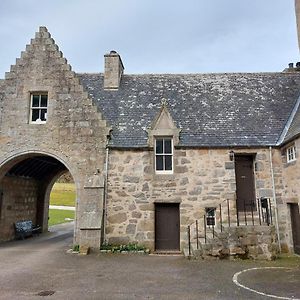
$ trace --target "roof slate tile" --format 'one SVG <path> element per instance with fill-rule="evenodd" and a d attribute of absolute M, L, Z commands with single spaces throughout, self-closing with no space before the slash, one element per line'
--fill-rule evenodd
<path fill-rule="evenodd" d="M 207 147 L 246 146 L 267 146 L 276 144 L 300 93 L 300 74 L 294 73 L 245 73 L 223 74 L 197 74 L 123 75 L 120 88 L 116 91 L 103 90 L 103 74 L 77 74 L 82 84 L 101 111 L 113 130 L 110 145 L 117 147 L 147 147 L 147 131 L 160 109 L 162 100 L 167 100 L 167 107 L 176 125 L 180 130 L 180 146 Z M 299 130 L 300 117 L 299 122 L 295 125 Z"/>

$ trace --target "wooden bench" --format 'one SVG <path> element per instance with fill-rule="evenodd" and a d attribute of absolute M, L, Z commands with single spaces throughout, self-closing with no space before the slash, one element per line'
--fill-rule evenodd
<path fill-rule="evenodd" d="M 23 239 L 27 237 L 31 236 L 35 233 L 40 233 L 41 229 L 41 227 L 39 226 L 34 226 L 32 221 L 31 220 L 27 220 L 25 221 L 21 221 L 15 222 L 14 226 L 15 228 L 15 235 L 16 239 Z"/>

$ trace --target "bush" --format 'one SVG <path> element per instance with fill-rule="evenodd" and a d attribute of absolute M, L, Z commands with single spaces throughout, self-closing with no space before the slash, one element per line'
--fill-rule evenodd
<path fill-rule="evenodd" d="M 80 246 L 77 244 L 73 245 L 73 246 L 72 250 L 76 252 L 80 252 L 79 251 Z"/>

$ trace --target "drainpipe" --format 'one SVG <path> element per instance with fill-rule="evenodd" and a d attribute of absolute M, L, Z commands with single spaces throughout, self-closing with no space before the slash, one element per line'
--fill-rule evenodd
<path fill-rule="evenodd" d="M 279 229 L 278 216 L 278 209 L 276 196 L 275 185 L 274 174 L 272 158 L 272 148 L 270 145 L 269 149 L 270 161 L 270 166 L 272 185 L 272 189 L 274 202 L 275 212 L 275 223 L 277 235 L 279 251 L 281 254 L 281 246 Z"/>
<path fill-rule="evenodd" d="M 104 197 L 103 206 L 103 210 L 102 233 L 102 237 L 103 235 L 102 241 L 107 242 L 106 239 L 106 229 L 107 211 L 107 201 L 108 183 L 108 171 L 109 153 L 109 149 L 107 144 L 106 148 L 105 165 L 105 172 L 104 191 Z"/>

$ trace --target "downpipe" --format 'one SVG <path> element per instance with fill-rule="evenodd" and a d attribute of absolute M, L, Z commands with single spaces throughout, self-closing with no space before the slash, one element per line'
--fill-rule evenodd
<path fill-rule="evenodd" d="M 103 208 L 102 225 L 102 244 L 103 242 L 105 243 L 107 242 L 106 237 L 106 230 L 107 212 L 107 202 L 108 184 L 108 172 L 109 154 L 109 150 L 108 146 L 106 146 L 105 165 L 105 172 L 104 177 L 105 175 L 104 186 Z"/>
<path fill-rule="evenodd" d="M 278 207 L 277 203 L 275 185 L 274 174 L 272 156 L 272 148 L 270 145 L 269 150 L 270 170 L 271 174 L 272 186 L 272 190 L 274 202 L 275 214 L 275 224 L 277 236 L 279 251 L 281 254 L 281 245 L 279 229 L 278 214 Z"/>

